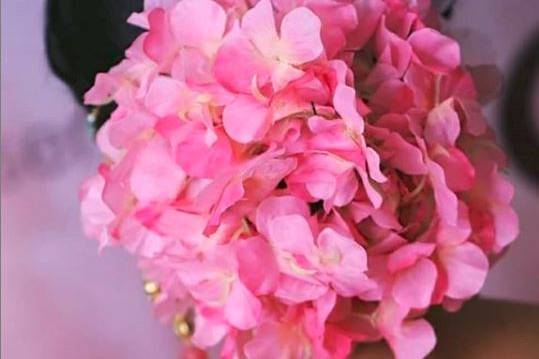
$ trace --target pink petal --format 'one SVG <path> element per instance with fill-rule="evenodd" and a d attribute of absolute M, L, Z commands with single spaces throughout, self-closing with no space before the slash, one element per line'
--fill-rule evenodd
<path fill-rule="evenodd" d="M 381 17 L 387 5 L 381 0 L 366 0 L 364 1 L 354 1 L 353 4 L 356 9 L 358 19 L 357 20 L 359 25 L 348 37 L 349 46 L 355 49 L 360 49 L 364 47 L 375 31 Z"/>
<path fill-rule="evenodd" d="M 380 158 L 377 152 L 373 149 L 369 147 L 365 147 L 364 152 L 365 150 L 365 156 L 367 164 L 369 171 L 370 177 L 379 183 L 387 182 L 387 177 L 381 172 L 380 165 Z"/>
<path fill-rule="evenodd" d="M 153 258 L 162 252 L 167 242 L 165 238 L 154 232 L 148 230 L 139 222 L 131 218 L 123 221 L 119 230 L 119 237 L 126 241 L 124 244 L 128 251 L 143 258 Z"/>
<path fill-rule="evenodd" d="M 213 321 L 211 315 L 206 315 L 199 313 L 195 316 L 195 331 L 191 339 L 195 345 L 201 348 L 204 348 L 213 346 L 220 342 L 226 335 L 229 331 L 229 326 L 223 321 L 218 319 Z"/>
<path fill-rule="evenodd" d="M 332 197 L 335 192 L 337 188 L 337 183 L 336 179 L 334 175 L 330 173 L 322 171 L 317 171 L 309 173 L 309 181 L 305 184 L 306 188 L 310 195 L 315 198 L 324 199 L 328 199 Z"/>
<path fill-rule="evenodd" d="M 429 169 L 429 175 L 434 192 L 435 201 L 437 210 L 441 218 L 447 223 L 453 225 L 457 224 L 458 211 L 457 213 L 458 204 L 458 200 L 456 196 L 447 186 L 444 173 L 442 167 L 435 162 L 429 161 L 427 165 Z"/>
<path fill-rule="evenodd" d="M 183 48 L 180 55 L 175 58 L 171 68 L 171 77 L 185 82 L 192 85 L 207 85 L 214 82 L 211 65 L 212 65 L 208 59 L 200 50 L 193 48 Z"/>
<path fill-rule="evenodd" d="M 332 229 L 326 228 L 318 236 L 317 241 L 320 251 L 322 270 L 328 272 L 331 277 L 331 282 L 336 292 L 340 295 L 347 297 L 355 296 L 373 287 L 365 275 L 367 268 L 367 256 L 365 250 L 350 237 L 344 237 Z"/>
<path fill-rule="evenodd" d="M 242 18 L 241 29 L 254 44 L 259 51 L 267 58 L 273 58 L 277 50 L 279 38 L 277 34 L 272 6 L 271 2 L 268 0 L 261 0 L 253 7 L 246 12 Z"/>
<path fill-rule="evenodd" d="M 134 195 L 142 202 L 153 202 L 168 201 L 174 199 L 178 194 L 184 183 L 186 176 L 184 172 L 174 163 L 169 152 L 162 147 L 151 145 L 143 150 L 137 159 L 130 178 L 130 185 Z"/>
<path fill-rule="evenodd" d="M 188 175 L 200 178 L 210 178 L 215 176 L 223 167 L 231 164 L 232 158 L 232 150 L 230 142 L 222 130 L 217 130 L 217 140 L 209 147 L 205 140 L 205 132 L 203 128 L 199 127 L 192 132 L 189 136 L 176 147 L 176 161 Z"/>
<path fill-rule="evenodd" d="M 294 303 L 301 303 L 317 299 L 324 295 L 328 290 L 327 285 L 313 281 L 308 281 L 286 275 L 281 275 L 277 288 L 274 295 L 278 298 Z"/>
<path fill-rule="evenodd" d="M 244 348 L 246 359 L 277 359 L 292 358 L 305 359 L 313 357 L 313 345 L 310 338 L 306 335 L 300 321 L 296 323 L 292 322 L 288 322 L 284 323 L 272 321 L 268 321 L 254 331 L 252 339 L 247 342 Z"/>
<path fill-rule="evenodd" d="M 218 82 L 229 90 L 246 94 L 250 94 L 254 78 L 263 83 L 269 79 L 272 67 L 258 54 L 256 49 L 246 36 L 237 28 L 233 28 L 226 36 L 217 53 L 213 71 Z M 230 66 L 236 63 L 241 63 L 241 66 Z"/>
<path fill-rule="evenodd" d="M 333 199 L 333 205 L 338 206 L 344 206 L 350 203 L 353 199 L 357 193 L 359 185 L 356 175 L 354 171 L 347 171 L 342 175 L 338 177 L 337 186 Z"/>
<path fill-rule="evenodd" d="M 225 308 L 225 317 L 231 325 L 241 330 L 251 329 L 257 325 L 261 312 L 261 308 L 262 306 L 259 300 L 245 287 L 241 281 L 238 280 L 233 283 Z"/>
<path fill-rule="evenodd" d="M 485 134 L 488 128 L 488 125 L 485 118 L 481 104 L 475 100 L 471 99 L 459 98 L 457 100 L 461 107 L 465 117 L 466 121 L 465 125 L 466 131 L 473 135 L 478 136 Z"/>
<path fill-rule="evenodd" d="M 438 224 L 438 231 L 436 234 L 436 241 L 444 246 L 458 245 L 464 242 L 471 236 L 472 230 L 469 218 L 469 212 L 467 207 L 463 202 L 459 202 L 458 211 L 458 220 L 456 225 L 449 225 L 442 222 Z"/>
<path fill-rule="evenodd" d="M 358 23 L 357 18 L 357 14 L 352 4 L 321 1 L 309 2 L 309 7 L 320 19 L 322 23 L 321 36 L 324 47 L 328 58 L 335 58 L 338 53 L 346 46 L 346 36 L 352 31 L 357 28 Z"/>
<path fill-rule="evenodd" d="M 392 294 L 396 302 L 403 306 L 411 308 L 425 308 L 429 306 L 437 277 L 437 269 L 433 262 L 427 259 L 422 258 L 414 265 L 399 272 L 395 278 L 392 290 Z"/>
<path fill-rule="evenodd" d="M 80 199 L 81 201 L 80 210 L 84 231 L 86 236 L 99 240 L 101 246 L 105 246 L 108 242 L 107 226 L 113 221 L 115 217 L 114 214 L 107 205 L 103 202 L 102 195 L 105 185 L 104 177 L 97 175 L 86 180 L 81 187 Z"/>
<path fill-rule="evenodd" d="M 241 143 L 248 143 L 262 138 L 270 124 L 267 106 L 259 102 L 250 96 L 244 95 L 239 95 L 232 103 L 225 107 L 223 114 L 223 122 L 224 128 L 228 135 L 234 140 Z"/>
<path fill-rule="evenodd" d="M 334 291 L 327 291 L 327 293 L 322 296 L 313 303 L 316 308 L 317 312 L 318 326 L 323 328 L 328 317 L 335 306 L 337 297 Z"/>
<path fill-rule="evenodd" d="M 455 192 L 461 192 L 470 190 L 473 186 L 475 181 L 475 169 L 465 154 L 457 148 L 453 147 L 444 149 L 439 146 L 432 151 L 431 158 L 441 165 L 444 171 L 448 187 Z"/>
<path fill-rule="evenodd" d="M 290 158 L 282 159 L 272 158 L 260 164 L 256 169 L 251 177 L 244 181 L 244 185 L 245 189 L 248 194 L 248 200 L 258 203 L 268 197 L 269 194 L 275 190 L 281 180 L 296 168 L 296 158 Z"/>
<path fill-rule="evenodd" d="M 283 196 L 281 197 L 271 197 L 261 202 L 257 210 L 256 217 L 256 226 L 259 232 L 266 237 L 269 237 L 269 228 L 273 219 L 282 216 L 296 214 L 305 218 L 309 217 L 309 209 L 306 203 L 296 197 L 290 196 Z"/>
<path fill-rule="evenodd" d="M 493 216 L 495 229 L 495 234 L 496 250 L 500 250 L 508 245 L 517 238 L 519 231 L 519 219 L 514 209 L 507 205 L 494 205 L 491 211 Z"/>
<path fill-rule="evenodd" d="M 262 324 L 254 333 L 253 338 L 248 341 L 245 345 L 244 350 L 245 357 L 248 359 L 273 359 L 281 357 L 283 355 L 285 348 L 283 348 L 280 342 L 281 336 L 279 325 L 272 322 Z"/>
<path fill-rule="evenodd" d="M 279 273 L 277 263 L 272 248 L 266 241 L 259 237 L 255 237 L 249 239 L 240 241 L 237 245 L 237 255 L 239 263 L 239 275 L 242 281 L 251 291 L 257 295 L 266 295 L 272 293 L 275 289 L 277 285 L 279 277 Z"/>
<path fill-rule="evenodd" d="M 156 115 L 160 117 L 165 117 L 169 115 L 176 115 L 187 108 L 191 98 L 192 98 L 191 91 L 182 83 L 169 77 L 159 76 L 151 83 L 145 98 L 145 106 Z"/>
<path fill-rule="evenodd" d="M 385 140 L 383 146 L 383 150 L 386 151 L 389 158 L 387 159 L 390 164 L 396 168 L 410 175 L 421 175 L 427 173 L 427 167 L 423 158 L 423 152 L 417 147 L 404 140 L 398 133 L 392 132 Z"/>
<path fill-rule="evenodd" d="M 170 61 L 173 54 L 176 49 L 176 46 L 168 24 L 168 19 L 167 14 L 163 8 L 154 8 L 148 15 L 148 20 L 150 28 L 148 34 L 144 40 L 143 47 L 147 56 L 159 64 L 162 64 L 166 61 Z"/>
<path fill-rule="evenodd" d="M 445 101 L 433 109 L 429 114 L 425 125 L 424 134 L 427 143 L 432 144 L 439 144 L 445 147 L 449 147 L 454 146 L 457 139 L 460 133 L 460 121 L 458 115 L 453 106 L 453 100 L 450 99 Z"/>
<path fill-rule="evenodd" d="M 203 48 L 213 44 L 215 46 L 221 39 L 224 33 L 226 22 L 226 15 L 222 7 L 215 2 L 210 0 L 181 0 L 172 10 L 170 20 L 173 32 L 179 44 L 203 49 Z"/>
<path fill-rule="evenodd" d="M 384 63 L 392 66 L 396 71 L 397 78 L 401 77 L 408 68 L 412 55 L 412 49 L 409 43 L 386 28 L 385 21 L 383 19 L 376 37 L 376 43 L 375 41 L 377 55 L 379 59 L 380 63 Z"/>
<path fill-rule="evenodd" d="M 445 248 L 441 250 L 439 255 L 447 273 L 448 281 L 448 285 L 446 295 L 454 299 L 465 299 L 477 294 L 483 286 L 489 267 L 489 263 L 485 254 L 474 244 L 468 242 L 457 246 Z"/>
<path fill-rule="evenodd" d="M 435 249 L 435 244 L 431 243 L 427 243 L 415 242 L 417 243 L 412 243 L 402 246 L 391 253 L 389 256 L 387 265 L 388 269 L 392 274 L 405 269 L 416 264 L 417 261 L 424 257 L 428 257 L 432 254 Z"/>
<path fill-rule="evenodd" d="M 148 10 L 156 7 L 160 7 L 166 9 L 170 8 L 177 3 L 177 0 L 144 0 L 144 10 Z"/>
<path fill-rule="evenodd" d="M 432 327 L 425 319 L 417 319 L 419 320 L 408 321 L 403 323 L 398 334 L 394 336 L 389 337 L 388 341 L 396 359 L 420 359 L 424 358 L 434 349 L 436 342 L 436 337 Z"/>
<path fill-rule="evenodd" d="M 157 229 L 159 233 L 182 241 L 192 245 L 200 245 L 205 238 L 203 234 L 205 228 L 207 224 L 207 219 L 203 216 L 170 209 L 168 209 L 160 216 L 155 225 L 155 229 Z"/>
<path fill-rule="evenodd" d="M 408 42 L 412 45 L 415 54 L 418 58 L 423 66 L 434 72 L 446 73 L 460 65 L 460 49 L 456 41 L 446 36 L 431 28 L 427 27 L 416 31 L 408 38 Z"/>
<path fill-rule="evenodd" d="M 341 84 L 336 86 L 333 102 L 335 109 L 344 120 L 348 127 L 359 133 L 363 133 L 364 129 L 364 123 L 363 119 L 359 114 L 357 110 L 356 103 L 356 93 L 354 89 L 348 86 L 347 86 Z"/>
<path fill-rule="evenodd" d="M 369 199 L 375 208 L 379 208 L 381 206 L 383 199 L 380 193 L 373 187 L 367 174 L 366 170 L 358 166 L 356 169 L 362 181 L 365 190 Z"/>
<path fill-rule="evenodd" d="M 404 113 L 412 107 L 414 99 L 414 95 L 411 89 L 406 84 L 399 80 L 387 80 L 378 87 L 373 95 L 372 95 L 370 103 L 375 111 L 381 113 L 385 113 L 389 112 L 394 113 Z"/>
<path fill-rule="evenodd" d="M 320 35 L 321 27 L 321 21 L 312 11 L 304 7 L 299 7 L 288 13 L 283 19 L 281 25 L 281 41 L 285 51 L 281 55 L 283 60 L 288 63 L 294 65 L 299 65 L 314 60 L 320 56 L 323 51 L 323 47 Z"/>
<path fill-rule="evenodd" d="M 153 127 L 157 118 L 145 112 L 133 112 L 129 111 L 125 117 L 119 118 L 112 117 L 109 121 L 106 122 L 109 140 L 111 145 L 119 149 L 123 149 L 129 147 L 130 143 L 142 132 Z"/>
<path fill-rule="evenodd" d="M 304 72 L 289 65 L 288 63 L 280 62 L 277 66 L 273 68 L 272 78 L 271 78 L 274 91 L 279 91 L 286 87 L 289 83 L 303 76 Z"/>
<path fill-rule="evenodd" d="M 297 254 L 302 254 L 306 255 L 311 253 L 314 249 L 314 239 L 309 224 L 305 218 L 296 214 L 275 217 L 269 224 L 269 240 L 272 245 L 282 251 Z"/>
<path fill-rule="evenodd" d="M 100 73 L 96 75 L 94 85 L 84 94 L 84 103 L 87 105 L 102 105 L 102 104 L 110 101 L 116 90 L 118 86 L 117 82 L 115 78 L 109 74 L 105 73 Z"/>
<path fill-rule="evenodd" d="M 221 196 L 219 200 L 215 206 L 212 217 L 209 222 L 209 224 L 214 225 L 218 224 L 219 219 L 224 212 L 238 202 L 244 196 L 245 192 L 242 181 L 237 179 L 235 179 L 225 187 Z"/>

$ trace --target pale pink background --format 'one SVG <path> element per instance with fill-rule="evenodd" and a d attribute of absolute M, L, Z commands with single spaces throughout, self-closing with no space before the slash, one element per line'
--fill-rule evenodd
<path fill-rule="evenodd" d="M 176 356 L 179 346 L 169 329 L 161 326 L 152 317 L 149 306 L 142 292 L 140 278 L 134 263 L 127 255 L 118 250 L 109 250 L 99 257 L 95 243 L 85 239 L 81 233 L 78 218 L 77 187 L 84 177 L 93 172 L 98 158 L 94 147 L 84 132 L 84 114 L 74 104 L 66 89 L 47 69 L 42 38 L 44 0 L 3 0 L 2 5 L 2 81 L 1 86 L 2 150 L 2 357 L 12 359 L 40 358 L 44 359 L 69 358 L 172 358 Z M 539 24 L 539 15 L 533 8 L 534 0 L 460 0 L 457 5 L 454 18 L 447 27 L 462 42 L 464 57 L 470 64 L 493 60 L 503 69 L 507 69 L 517 50 L 533 27 Z M 539 219 L 538 190 L 512 171 L 511 175 L 517 186 L 515 206 L 521 218 L 521 237 L 492 271 L 482 293 L 486 296 L 539 303 Z M 493 124 L 497 121 L 495 114 L 491 119 Z M 488 110 L 495 113 L 494 106 Z"/>

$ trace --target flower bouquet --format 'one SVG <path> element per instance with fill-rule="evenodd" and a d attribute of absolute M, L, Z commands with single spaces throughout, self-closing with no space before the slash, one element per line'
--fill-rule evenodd
<path fill-rule="evenodd" d="M 144 29 L 117 66 L 97 76 L 94 87 L 85 95 L 86 104 L 98 106 L 114 102 L 117 108 L 97 134 L 97 143 L 104 158 L 96 175 L 86 181 L 81 191 L 81 209 L 85 232 L 103 247 L 120 245 L 137 257 L 157 316 L 199 350 L 219 345 L 222 358 L 347 358 L 355 345 L 385 339 L 397 358 L 423 358 L 435 347 L 435 331 L 422 316 L 434 305 L 454 310 L 481 290 L 491 262 L 518 234 L 517 218 L 510 204 L 514 191 L 502 174 L 504 155 L 495 143 L 481 111 L 482 94 L 475 89 L 473 75 L 462 66 L 458 43 L 436 30 L 439 20 L 425 0 L 165 0 L 146 2 L 144 12 L 133 14 L 128 21 Z"/>

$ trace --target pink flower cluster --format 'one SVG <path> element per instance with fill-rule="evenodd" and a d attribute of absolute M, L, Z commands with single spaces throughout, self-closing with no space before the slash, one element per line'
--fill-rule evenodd
<path fill-rule="evenodd" d="M 138 257 L 145 277 L 158 283 L 161 289 L 155 301 L 157 314 L 165 321 L 178 314 L 194 319 L 193 344 L 202 349 L 222 343 L 222 358 L 346 358 L 356 343 L 385 339 L 397 358 L 422 358 L 435 347 L 435 332 L 422 315 L 434 304 L 453 310 L 480 291 L 492 260 L 518 235 L 517 217 L 510 206 L 513 188 L 498 171 L 504 167 L 504 158 L 484 120 L 472 75 L 461 66 L 458 43 L 433 28 L 437 20 L 424 0 L 164 0 L 147 2 L 145 11 L 129 19 L 146 30 L 126 52 L 126 58 L 107 73 L 99 74 L 94 87 L 85 95 L 87 104 L 100 105 L 114 101 L 118 106 L 96 137 L 104 158 L 97 175 L 85 182 L 81 194 L 84 229 L 103 246 L 121 245 Z"/>

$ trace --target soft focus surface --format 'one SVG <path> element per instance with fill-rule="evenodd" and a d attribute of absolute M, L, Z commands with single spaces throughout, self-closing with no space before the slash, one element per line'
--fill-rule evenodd
<path fill-rule="evenodd" d="M 175 351 L 172 335 L 153 321 L 140 289 L 140 280 L 132 262 L 114 251 L 107 251 L 101 259 L 96 258 L 94 244 L 82 240 L 78 227 L 76 200 L 71 194 L 92 163 L 93 146 L 83 136 L 83 124 L 71 126 L 82 114 L 74 108 L 62 88 L 48 73 L 40 55 L 42 50 L 37 25 L 33 43 L 16 41 L 16 35 L 28 31 L 23 19 L 36 24 L 40 23 L 41 9 L 33 4 L 20 3 L 3 6 L 2 113 L 2 155 L 9 160 L 4 161 L 2 211 L 3 340 L 3 354 L 15 357 L 33 356 L 68 357 L 75 350 L 82 356 L 139 357 L 155 356 L 157 347 L 161 357 L 171 357 Z M 537 270 L 530 253 L 537 253 L 536 222 L 526 216 L 526 209 L 537 205 L 533 191 L 526 194 L 524 184 L 520 195 L 517 190 L 517 208 L 523 215 L 523 234 L 508 256 L 502 260 L 494 270 L 484 291 L 502 297 L 538 300 L 537 288 L 529 284 Z M 508 34 L 497 37 L 488 32 L 487 38 L 513 46 L 515 41 L 507 39 Z M 493 6 L 506 16 L 520 7 L 512 4 L 511 9 Z M 43 149 L 60 149 L 46 163 L 48 154 Z M 518 27 L 526 25 L 519 14 Z M 34 337 L 32 346 L 27 345 L 29 335 Z M 463 9 L 457 6 L 457 21 Z M 66 157 L 65 164 L 56 159 Z M 80 354 L 80 346 L 88 349 Z M 478 4 L 475 14 L 481 13 Z M 505 51 L 497 50 L 501 54 L 508 56 Z M 24 140 L 31 145 L 23 147 Z"/>

